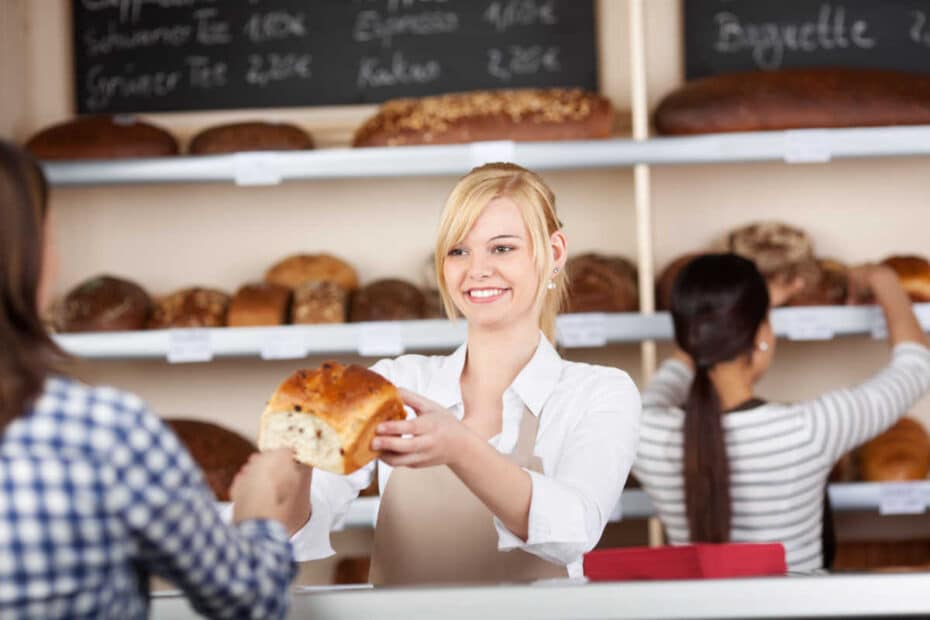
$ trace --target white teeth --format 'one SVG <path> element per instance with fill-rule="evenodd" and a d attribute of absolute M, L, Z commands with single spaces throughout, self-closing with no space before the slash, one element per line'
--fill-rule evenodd
<path fill-rule="evenodd" d="M 503 289 L 485 289 L 481 290 L 473 290 L 469 292 L 470 296 L 478 298 L 489 298 L 504 293 Z"/>

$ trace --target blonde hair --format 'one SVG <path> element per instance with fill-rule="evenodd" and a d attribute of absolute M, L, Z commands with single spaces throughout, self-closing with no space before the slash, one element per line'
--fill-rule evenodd
<path fill-rule="evenodd" d="M 449 294 L 444 276 L 444 263 L 450 250 L 464 239 L 485 207 L 495 198 L 505 197 L 511 199 L 519 208 L 530 236 L 532 254 L 536 264 L 538 280 L 537 285 L 536 306 L 541 308 L 539 326 L 550 341 L 555 341 L 555 320 L 567 297 L 567 283 L 564 270 L 553 275 L 553 255 L 549 250 L 551 235 L 562 228 L 557 216 L 554 193 L 537 174 L 512 163 L 490 163 L 476 168 L 460 179 L 448 196 L 441 215 L 435 254 L 435 266 L 442 302 L 447 315 L 454 319 L 458 314 Z M 554 290 L 546 288 L 550 280 L 555 284 Z"/>

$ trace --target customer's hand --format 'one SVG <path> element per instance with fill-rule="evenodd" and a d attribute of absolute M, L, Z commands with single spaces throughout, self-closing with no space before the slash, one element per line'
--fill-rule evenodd
<path fill-rule="evenodd" d="M 281 448 L 254 454 L 236 476 L 229 492 L 234 503 L 233 521 L 237 523 L 248 519 L 274 519 L 285 525 L 291 534 L 305 524 L 310 515 L 310 486 L 312 478 L 312 469 L 295 461 L 290 449 Z"/>
<path fill-rule="evenodd" d="M 377 434 L 372 443 L 372 449 L 382 451 L 379 459 L 392 466 L 423 467 L 438 465 L 453 465 L 460 452 L 460 442 L 471 433 L 453 414 L 439 404 L 408 390 L 400 389 L 399 393 L 403 401 L 417 413 L 415 418 L 402 421 L 393 421 L 381 423 L 376 430 Z"/>

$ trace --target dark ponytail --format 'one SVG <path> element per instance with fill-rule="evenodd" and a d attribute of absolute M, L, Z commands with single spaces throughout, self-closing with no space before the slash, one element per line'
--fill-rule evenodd
<path fill-rule="evenodd" d="M 731 520 L 730 471 L 722 420 L 722 409 L 719 396 L 710 378 L 710 372 L 716 364 L 751 354 L 758 329 L 767 316 L 769 300 L 766 282 L 752 262 L 733 254 L 712 254 L 695 258 L 683 268 L 676 279 L 672 295 L 672 314 L 677 345 L 695 362 L 695 377 L 685 404 L 684 441 L 684 484 L 686 511 L 691 541 L 719 543 L 729 541 Z"/>

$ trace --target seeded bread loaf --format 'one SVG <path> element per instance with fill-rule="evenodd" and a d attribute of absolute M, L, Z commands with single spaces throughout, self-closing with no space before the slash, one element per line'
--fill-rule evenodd
<path fill-rule="evenodd" d="M 795 68 L 770 71 L 729 73 L 691 81 L 666 96 L 656 109 L 655 124 L 659 133 L 680 135 L 723 132 L 755 131 L 806 128 L 930 124 L 930 76 L 885 70 L 842 68 Z"/>
<path fill-rule="evenodd" d="M 294 324 L 311 324 L 342 323 L 346 321 L 348 301 L 348 291 L 336 282 L 328 281 L 310 281 L 301 285 L 294 290 L 294 299 L 291 318 Z"/>
<path fill-rule="evenodd" d="M 300 150 L 311 149 L 315 146 L 310 135 L 302 129 L 294 125 L 286 123 L 275 123 L 255 121 L 220 125 L 204 129 L 192 138 L 189 147 L 189 153 L 198 155 L 217 154 L 251 151 L 288 150 Z"/>
<path fill-rule="evenodd" d="M 320 369 L 296 371 L 282 383 L 272 395 L 262 415 L 258 443 L 260 450 L 270 450 L 285 446 L 293 450 L 297 461 L 338 474 L 348 474 L 365 465 L 378 455 L 370 447 L 377 425 L 388 420 L 403 420 L 406 416 L 402 402 L 394 385 L 376 373 L 357 365 L 344 366 L 334 362 L 327 362 Z"/>
<path fill-rule="evenodd" d="M 171 156 L 179 153 L 178 143 L 172 135 L 163 129 L 130 116 L 89 116 L 54 125 L 41 131 L 29 139 L 25 146 L 36 158 L 43 160 L 104 159 Z"/>
<path fill-rule="evenodd" d="M 614 124 L 614 110 L 609 100 L 597 94 L 577 89 L 553 88 L 462 92 L 412 99 L 398 99 L 385 102 L 375 116 L 364 123 L 356 132 L 353 143 L 355 147 L 462 143 L 490 140 L 538 141 L 557 140 L 574 140 L 609 137 Z"/>
<path fill-rule="evenodd" d="M 157 302 L 150 323 L 151 329 L 183 328 L 221 327 L 226 324 L 226 315 L 229 302 L 229 296 L 221 291 L 210 289 L 193 287 L 181 290 L 161 298 Z"/>
<path fill-rule="evenodd" d="M 69 292 L 56 311 L 56 328 L 62 332 L 81 332 L 142 330 L 146 328 L 153 308 L 153 302 L 145 290 L 133 282 L 116 277 L 104 275 L 87 280 Z"/>

